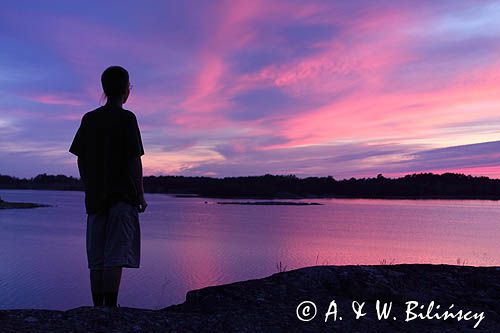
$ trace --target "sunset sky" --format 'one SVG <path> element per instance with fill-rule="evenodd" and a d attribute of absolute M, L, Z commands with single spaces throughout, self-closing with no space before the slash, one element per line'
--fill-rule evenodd
<path fill-rule="evenodd" d="M 67 151 L 83 114 L 101 104 L 100 74 L 108 65 L 121 65 L 129 70 L 133 87 L 131 98 L 125 107 L 136 114 L 140 125 L 146 154 L 143 158 L 145 174 L 162 174 L 226 176 L 273 174 L 331 175 L 337 178 L 375 176 L 380 172 L 388 177 L 417 172 L 453 172 L 500 177 L 500 2 L 486 1 L 151 1 L 2 1 L 0 13 L 0 173 L 29 178 L 40 173 L 78 175 L 75 158 Z"/>

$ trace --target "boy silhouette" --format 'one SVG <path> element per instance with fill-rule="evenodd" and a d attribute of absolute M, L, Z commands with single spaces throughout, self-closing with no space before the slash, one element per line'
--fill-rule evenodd
<path fill-rule="evenodd" d="M 102 87 L 107 100 L 105 105 L 87 113 L 83 116 L 69 151 L 78 157 L 77 161 L 79 172 L 85 188 L 85 206 L 87 215 L 86 248 L 92 295 L 94 306 L 116 307 L 123 267 L 139 268 L 140 260 L 140 229 L 138 213 L 143 212 L 147 206 L 144 196 L 141 157 L 144 153 L 140 132 L 135 115 L 130 111 L 123 109 L 123 105 L 128 99 L 131 87 L 128 73 L 123 67 L 113 66 L 106 69 L 101 76 Z"/>

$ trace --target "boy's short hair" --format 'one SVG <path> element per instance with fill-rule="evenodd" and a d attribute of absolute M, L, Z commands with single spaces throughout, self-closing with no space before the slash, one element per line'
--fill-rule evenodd
<path fill-rule="evenodd" d="M 125 95 L 127 89 L 129 85 L 129 74 L 127 70 L 120 66 L 112 66 L 103 71 L 101 77 L 101 81 L 104 92 L 107 97 L 113 97 Z"/>

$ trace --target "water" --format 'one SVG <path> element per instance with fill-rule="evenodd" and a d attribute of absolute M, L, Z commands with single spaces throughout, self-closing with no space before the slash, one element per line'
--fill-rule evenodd
<path fill-rule="evenodd" d="M 495 201 L 453 200 L 391 200 L 335 199 L 307 200 L 325 204 L 320 206 L 261 206 L 217 205 L 218 200 L 197 198 L 179 198 L 157 194 L 146 196 L 149 206 L 147 212 L 141 215 L 142 241 L 141 269 L 124 269 L 119 302 L 122 306 L 150 308 L 156 309 L 184 301 L 186 291 L 196 288 L 267 276 L 277 272 L 279 263 L 288 270 L 305 266 L 328 264 L 434 263 L 479 265 L 500 265 L 500 223 L 500 203 Z M 91 304 L 91 299 L 85 249 L 85 216 L 82 192 L 0 190 L 3 200 L 51 204 L 55 207 L 17 210 L 0 210 L 0 308 L 31 308 L 66 309 Z"/>

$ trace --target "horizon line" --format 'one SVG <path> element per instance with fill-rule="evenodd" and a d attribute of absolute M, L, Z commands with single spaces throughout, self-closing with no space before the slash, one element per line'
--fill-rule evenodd
<path fill-rule="evenodd" d="M 259 175 L 230 176 L 221 177 L 204 175 L 144 175 L 143 178 L 150 177 L 171 177 L 200 178 L 208 178 L 217 179 L 236 178 L 255 177 L 276 176 L 288 177 L 292 176 L 298 179 L 317 178 L 332 178 L 336 180 L 365 179 L 381 178 L 388 179 L 400 179 L 408 176 L 421 175 L 429 175 L 442 176 L 447 174 L 464 176 L 474 178 L 485 178 L 493 180 L 500 180 L 500 178 L 495 178 L 483 175 L 476 175 L 453 172 L 433 173 L 435 172 L 416 172 L 414 173 L 409 173 L 401 176 L 391 177 L 387 177 L 380 173 L 375 176 L 365 177 L 360 177 L 338 178 L 338 179 L 331 175 L 323 176 L 311 176 L 301 177 L 294 174 L 272 174 L 268 173 Z M 33 179 L 39 176 L 62 176 L 79 180 L 82 178 L 78 177 L 70 176 L 63 174 L 55 174 L 41 173 L 31 177 L 19 177 L 0 173 L 0 177 L 4 176 L 14 178 L 21 180 L 28 180 Z"/>

